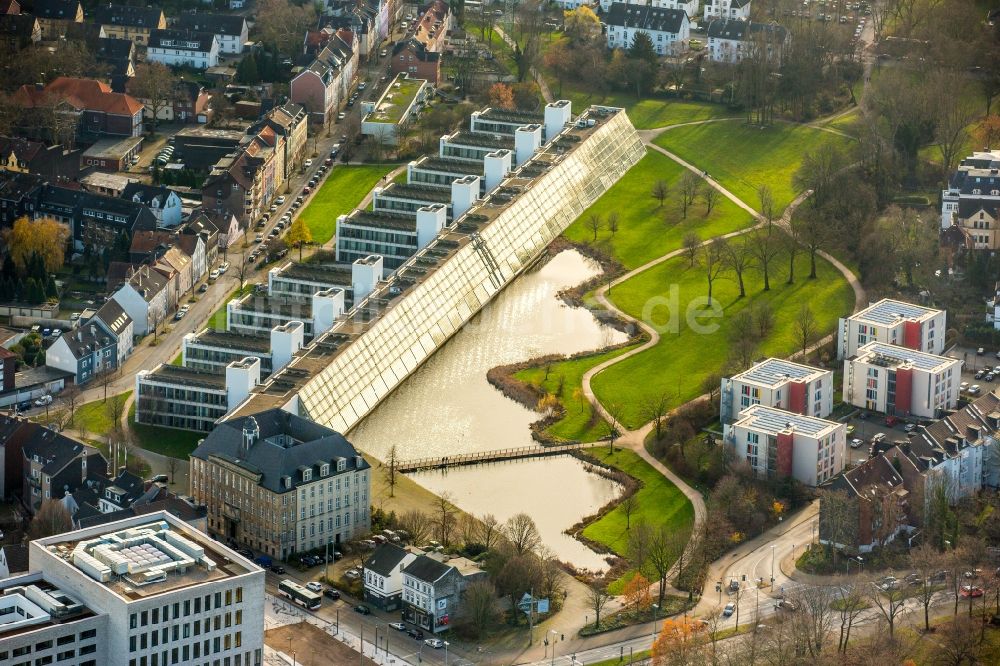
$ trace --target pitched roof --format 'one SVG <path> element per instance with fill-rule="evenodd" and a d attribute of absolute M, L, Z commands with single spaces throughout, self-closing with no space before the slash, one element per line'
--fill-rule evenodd
<path fill-rule="evenodd" d="M 73 331 L 61 336 L 55 344 L 65 344 L 74 358 L 78 360 L 89 356 L 98 351 L 117 344 L 117 340 L 111 337 L 101 328 L 95 324 L 79 326 Z"/>
<path fill-rule="evenodd" d="M 22 450 L 24 457 L 30 459 L 36 457 L 41 461 L 43 473 L 54 474 L 65 467 L 72 461 L 77 458 L 89 455 L 94 450 L 77 441 L 43 426 L 33 423 L 24 423 L 26 436 Z"/>
<path fill-rule="evenodd" d="M 79 0 L 35 0 L 32 9 L 32 14 L 41 18 L 52 19 L 72 20 L 76 18 L 80 5 Z"/>
<path fill-rule="evenodd" d="M 707 37 L 712 38 L 742 41 L 746 35 L 748 23 L 746 21 L 725 19 L 716 19 L 709 22 L 707 29 Z"/>
<path fill-rule="evenodd" d="M 168 266 L 172 269 L 179 272 L 182 271 L 191 264 L 191 260 L 190 256 L 186 254 L 176 247 L 171 247 L 157 260 L 157 269 L 161 263 Z"/>
<path fill-rule="evenodd" d="M 128 280 L 128 284 L 134 289 L 148 302 L 163 290 L 167 285 L 168 279 L 156 270 L 152 270 L 149 266 L 140 266 L 135 272 L 133 276 Z"/>
<path fill-rule="evenodd" d="M 143 105 L 135 98 L 127 94 L 113 92 L 107 84 L 95 80 L 66 77 L 58 77 L 42 89 L 32 85 L 24 85 L 15 94 L 15 101 L 27 108 L 49 105 L 53 97 L 64 101 L 79 109 L 99 111 L 114 115 L 126 115 L 133 116 L 142 111 Z"/>
<path fill-rule="evenodd" d="M 173 233 L 167 231 L 155 230 L 145 230 L 135 232 L 129 249 L 130 253 L 139 255 L 148 254 L 159 248 L 165 249 L 172 244 L 174 237 Z"/>
<path fill-rule="evenodd" d="M 64 211 L 71 211 L 75 215 L 85 209 L 112 213 L 125 218 L 124 226 L 130 230 L 148 227 L 155 227 L 155 218 L 147 207 L 141 204 L 86 191 L 51 185 L 44 185 L 39 195 L 39 210 L 43 212 L 49 209 Z"/>
<path fill-rule="evenodd" d="M 662 8 L 643 5 L 614 2 L 608 12 L 606 22 L 609 25 L 629 27 L 642 30 L 675 33 L 679 33 L 687 19 L 687 15 L 683 10 L 670 8 Z"/>
<path fill-rule="evenodd" d="M 382 576 L 389 576 L 392 572 L 404 559 L 408 554 L 406 550 L 394 544 L 388 543 L 384 543 L 379 545 L 364 563 L 364 568 L 372 571 Z"/>
<path fill-rule="evenodd" d="M 193 52 L 210 52 L 217 41 L 215 34 L 207 32 L 198 32 L 186 30 L 164 29 L 153 29 L 150 34 L 148 42 L 148 48 L 165 48 Z"/>
<path fill-rule="evenodd" d="M 835 490 L 843 490 L 855 495 L 869 499 L 879 491 L 885 492 L 903 485 L 903 478 L 895 469 L 890 461 L 883 455 L 876 455 L 853 469 L 846 471 L 831 484 L 831 488 Z"/>
<path fill-rule="evenodd" d="M 16 15 L 20 14 L 21 8 L 19 2 L 16 0 L 0 0 L 0 13 L 8 15 Z"/>
<path fill-rule="evenodd" d="M 180 29 L 201 32 L 207 32 L 219 35 L 233 36 L 240 37 L 246 26 L 246 19 L 240 15 L 205 13 L 184 13 L 179 18 L 176 24 Z"/>
<path fill-rule="evenodd" d="M 40 152 L 44 150 L 44 144 L 19 137 L 8 137 L 0 136 L 0 158 L 6 159 L 12 152 L 22 161 L 29 164 Z"/>
<path fill-rule="evenodd" d="M 112 37 L 100 37 L 95 54 L 98 59 L 111 60 L 126 60 L 133 55 L 135 44 L 130 40 Z"/>
<path fill-rule="evenodd" d="M 411 38 L 397 42 L 393 48 L 393 56 L 398 55 L 401 51 L 408 50 L 419 60 L 425 62 L 432 62 L 440 60 L 440 53 L 433 51 L 429 51 L 423 43 L 411 37 Z"/>
<path fill-rule="evenodd" d="M 132 323 L 132 319 L 114 299 L 108 299 L 97 311 L 94 316 L 117 336 L 119 336 L 128 330 L 128 326 Z"/>
<path fill-rule="evenodd" d="M 108 4 L 96 7 L 91 17 L 91 21 L 102 24 L 109 24 L 138 27 L 154 28 L 158 26 L 163 16 L 162 10 L 154 7 L 119 5 Z"/>
<path fill-rule="evenodd" d="M 16 573 L 27 572 L 29 567 L 28 544 L 6 544 L 2 546 L 3 556 L 7 566 L 8 573 L 12 575 Z"/>
<path fill-rule="evenodd" d="M 404 573 L 421 581 L 429 583 L 433 583 L 439 580 L 454 568 L 422 554 L 417 556 L 414 560 L 403 569 Z"/>
<path fill-rule="evenodd" d="M 6 34 L 12 36 L 20 36 L 30 38 L 37 27 L 37 20 L 35 16 L 24 14 L 5 14 L 0 11 L 0 34 Z"/>
<path fill-rule="evenodd" d="M 152 207 L 157 207 L 162 208 L 167 200 L 171 195 L 175 195 L 174 191 L 163 185 L 152 185 L 140 182 L 131 182 L 123 190 L 119 198 L 125 200 L 137 202 Z"/>
<path fill-rule="evenodd" d="M 248 416 L 219 423 L 191 455 L 204 460 L 214 456 L 260 474 L 259 484 L 273 492 L 285 492 L 289 490 L 281 486 L 281 477 L 291 477 L 293 490 L 301 481 L 301 471 L 305 468 L 318 472 L 318 464 L 324 462 L 330 463 L 339 458 L 347 460 L 347 470 L 368 469 L 368 464 L 362 457 L 358 468 L 352 461 L 359 453 L 340 433 L 312 421 L 276 408 Z M 255 421 L 259 430 L 259 438 L 247 452 L 243 451 L 243 425 L 250 425 L 250 418 Z"/>

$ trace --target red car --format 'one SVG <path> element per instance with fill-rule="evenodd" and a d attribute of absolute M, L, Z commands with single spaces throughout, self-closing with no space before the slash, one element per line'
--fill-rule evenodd
<path fill-rule="evenodd" d="M 970 598 L 968 597 L 977 598 L 982 597 L 984 593 L 983 589 L 975 586 L 966 585 L 962 587 L 960 592 L 960 596 L 964 598 Z"/>
<path fill-rule="evenodd" d="M 886 426 L 892 427 L 896 425 L 899 421 L 897 417 L 891 415 L 886 417 L 885 422 Z"/>

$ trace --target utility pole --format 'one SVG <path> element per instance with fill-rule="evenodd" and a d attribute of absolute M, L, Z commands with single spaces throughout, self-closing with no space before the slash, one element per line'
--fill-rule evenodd
<path fill-rule="evenodd" d="M 531 646 L 533 642 L 533 616 L 534 606 L 535 602 L 533 594 L 533 588 L 530 589 L 529 596 L 529 609 L 528 613 L 529 625 L 529 646 Z"/>

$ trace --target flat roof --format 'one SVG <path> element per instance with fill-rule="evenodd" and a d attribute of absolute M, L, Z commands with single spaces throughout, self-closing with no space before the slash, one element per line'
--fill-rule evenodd
<path fill-rule="evenodd" d="M 478 114 L 477 118 L 484 120 L 493 121 L 501 123 L 525 125 L 530 124 L 539 124 L 544 122 L 544 113 L 513 110 L 508 110 L 491 107 Z"/>
<path fill-rule="evenodd" d="M 267 354 L 271 354 L 270 335 L 255 335 L 209 329 L 205 329 L 196 336 L 195 344 L 225 348 L 237 353 L 244 350 Z"/>
<path fill-rule="evenodd" d="M 410 78 L 401 73 L 388 85 L 376 103 L 374 110 L 364 117 L 363 122 L 398 123 L 401 119 L 403 114 L 410 106 L 415 98 L 427 81 L 423 79 Z"/>
<path fill-rule="evenodd" d="M 860 347 L 854 360 L 874 365 L 880 365 L 886 367 L 894 367 L 908 363 L 917 369 L 930 372 L 934 372 L 954 363 L 961 363 L 957 359 L 953 359 L 887 343 L 874 341 Z"/>
<path fill-rule="evenodd" d="M 100 158 L 112 158 L 119 159 L 143 142 L 143 137 L 127 137 L 118 139 L 104 139 L 100 140 L 95 143 L 83 153 L 83 157 Z"/>
<path fill-rule="evenodd" d="M 777 358 L 769 358 L 762 361 L 745 371 L 734 376 L 734 380 L 738 379 L 744 382 L 758 384 L 764 386 L 773 387 L 791 380 L 805 379 L 826 372 L 821 369 Z"/>
<path fill-rule="evenodd" d="M 508 149 L 513 150 L 515 147 L 515 140 L 513 135 L 500 135 L 488 132 L 475 132 L 462 130 L 452 134 L 447 137 L 446 142 L 448 144 L 496 149 Z"/>
<path fill-rule="evenodd" d="M 312 317 L 311 302 L 295 300 L 283 295 L 275 297 L 251 293 L 236 302 L 238 311 L 253 313 L 263 315 L 272 314 L 284 317 L 302 317 L 308 319 Z"/>
<path fill-rule="evenodd" d="M 345 223 L 359 226 L 379 228 L 387 228 L 404 231 L 416 232 L 416 217 L 411 215 L 379 211 L 368 211 L 356 210 L 346 219 Z"/>
<path fill-rule="evenodd" d="M 939 310 L 892 299 L 883 299 L 854 314 L 851 318 L 857 321 L 863 321 L 881 325 L 891 325 L 902 319 L 914 319 L 918 320 L 938 314 Z"/>
<path fill-rule="evenodd" d="M 388 187 L 384 188 L 377 196 L 450 204 L 451 200 L 451 192 L 449 188 L 423 184 L 391 183 Z"/>
<path fill-rule="evenodd" d="M 226 386 L 225 375 L 201 371 L 181 366 L 176 366 L 168 364 L 162 364 L 147 375 L 148 380 L 166 383 L 170 383 L 216 390 L 225 390 Z"/>
<path fill-rule="evenodd" d="M 47 627 L 66 624 L 94 616 L 96 613 L 75 596 L 64 591 L 55 583 L 47 579 L 39 572 L 16 574 L 0 581 L 0 641 L 22 634 L 38 630 Z"/>
<path fill-rule="evenodd" d="M 352 282 L 352 273 L 350 268 L 345 266 L 336 266 L 314 263 L 306 263 L 292 262 L 278 271 L 276 276 L 309 281 L 313 281 L 326 284 L 351 286 Z"/>
<path fill-rule="evenodd" d="M 199 532 L 165 511 L 155 513 L 54 536 L 35 542 L 61 562 L 97 584 L 101 584 L 126 600 L 135 601 L 209 582 L 227 579 L 255 571 L 254 565 L 220 543 Z"/>
<path fill-rule="evenodd" d="M 466 175 L 479 175 L 484 163 L 480 160 L 468 160 L 457 158 L 445 158 L 434 156 L 421 158 L 414 164 L 414 168 L 453 174 Z"/>
<path fill-rule="evenodd" d="M 817 436 L 827 430 L 840 424 L 824 419 L 798 414 L 781 409 L 758 404 L 753 405 L 742 411 L 735 424 L 754 430 L 772 434 L 776 434 L 791 429 L 795 432 L 813 436 Z"/>

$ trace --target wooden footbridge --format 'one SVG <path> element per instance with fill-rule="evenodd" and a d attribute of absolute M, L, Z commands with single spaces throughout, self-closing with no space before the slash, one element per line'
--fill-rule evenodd
<path fill-rule="evenodd" d="M 399 461 L 396 465 L 396 470 L 403 473 L 471 465 L 483 464 L 538 457 L 562 455 L 578 451 L 607 445 L 607 441 L 596 441 L 598 442 L 577 443 L 547 446 L 539 445 L 468 453 L 445 456 L 439 456 Z"/>

